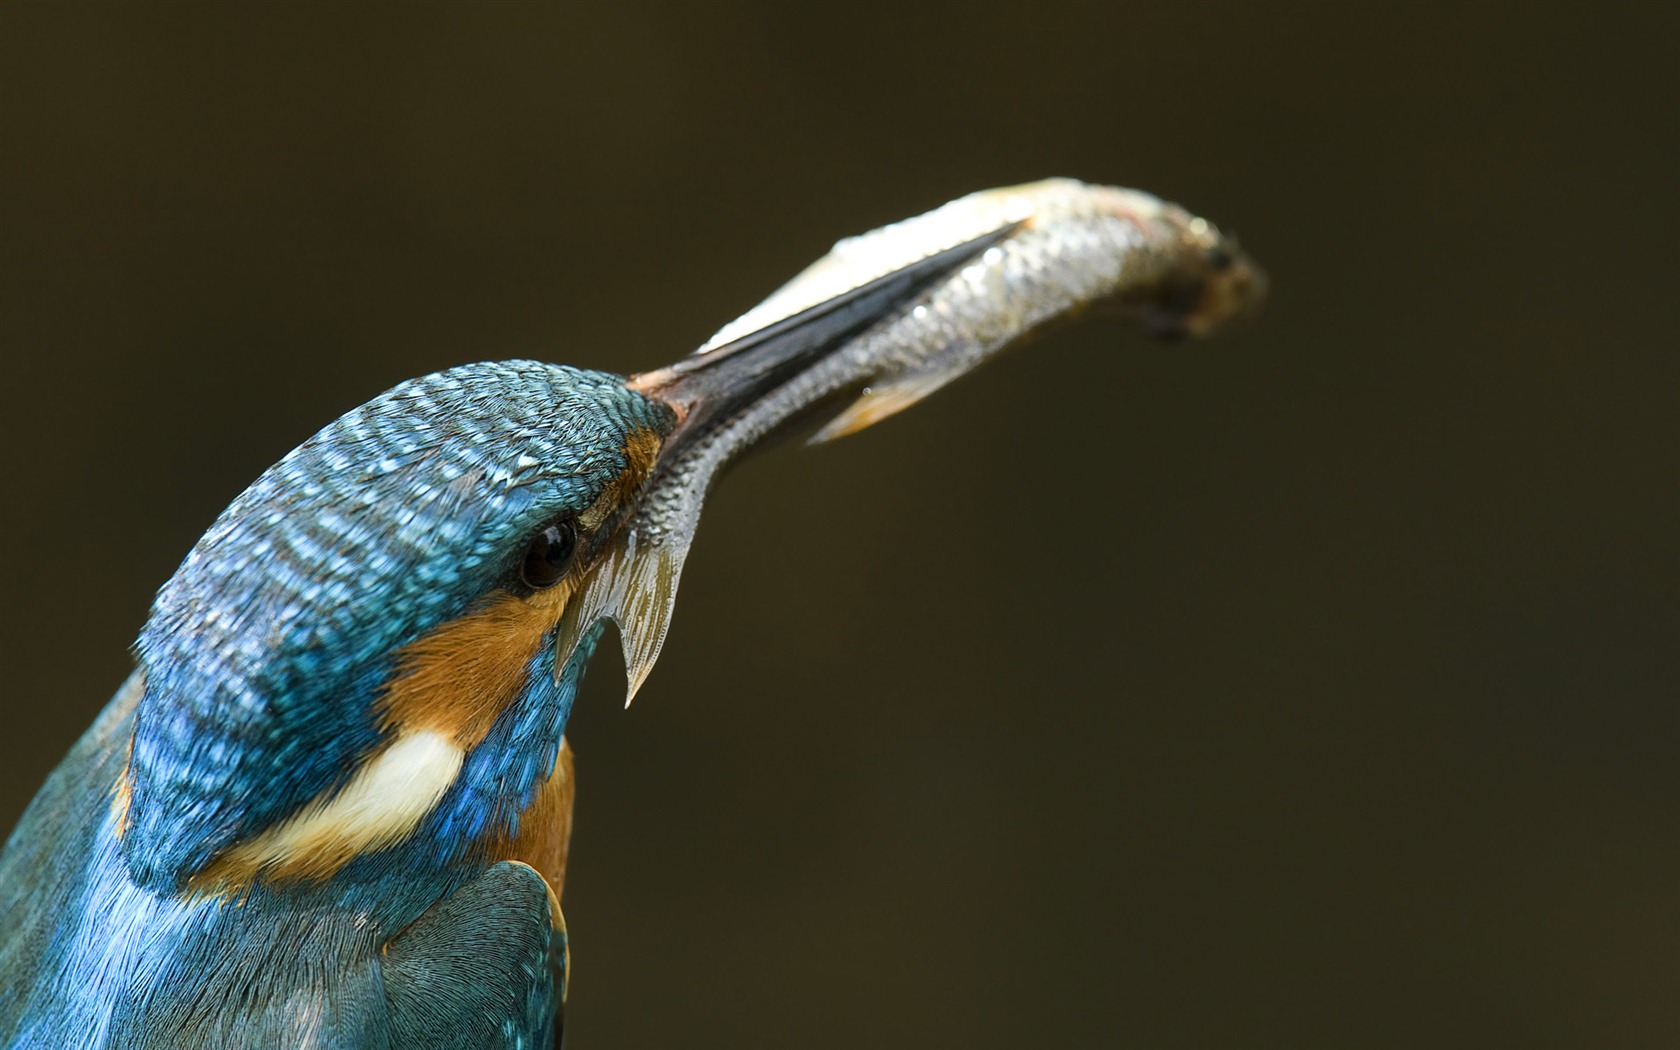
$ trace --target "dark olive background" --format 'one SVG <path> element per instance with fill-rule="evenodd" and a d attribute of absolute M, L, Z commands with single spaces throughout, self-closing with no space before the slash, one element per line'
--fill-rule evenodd
<path fill-rule="evenodd" d="M 1680 823 L 1677 512 L 1676 23 L 1656 5 L 1298 6 L 1182 3 L 800 9 L 784 6 L 0 6 L 0 445 L 7 729 L 0 778 L 5 825 L 123 677 L 151 595 L 218 510 L 261 470 L 323 423 L 403 378 L 469 360 L 527 355 L 624 372 L 674 360 L 834 241 L 979 188 L 1060 174 L 1151 189 L 1236 230 L 1274 278 L 1269 315 L 1232 339 L 1168 347 L 1098 322 L 1058 331 L 874 431 L 818 450 L 783 447 L 739 469 L 712 495 L 664 658 L 630 713 L 618 709 L 618 656 L 601 657 L 572 724 L 581 788 L 567 910 L 574 942 L 573 1047 L 1634 1047 L 1680 1043 Z"/>

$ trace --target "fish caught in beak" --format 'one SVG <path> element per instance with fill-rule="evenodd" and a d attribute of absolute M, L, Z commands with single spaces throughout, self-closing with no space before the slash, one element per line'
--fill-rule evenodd
<path fill-rule="evenodd" d="M 794 421 L 838 402 L 846 405 L 815 433 L 814 442 L 845 435 L 896 414 L 1039 328 L 1092 308 L 1129 318 L 1159 337 L 1203 336 L 1257 311 L 1266 291 L 1263 273 L 1209 222 L 1147 194 L 1065 180 L 1048 181 L 969 195 L 934 211 L 845 241 L 682 361 L 628 378 L 629 388 L 669 406 L 676 420 L 647 467 L 636 492 L 625 495 L 616 524 L 559 624 L 557 666 L 564 667 L 580 642 L 603 619 L 618 625 L 627 673 L 629 702 L 652 669 L 669 625 L 680 574 L 709 485 L 724 467 Z"/>

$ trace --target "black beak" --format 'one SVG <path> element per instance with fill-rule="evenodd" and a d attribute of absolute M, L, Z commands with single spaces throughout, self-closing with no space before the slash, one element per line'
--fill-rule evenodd
<path fill-rule="evenodd" d="M 668 367 L 630 377 L 628 385 L 645 395 L 661 399 L 673 407 L 679 419 L 661 458 L 668 461 L 726 430 L 738 430 L 719 460 L 729 460 L 801 409 L 836 392 L 831 390 L 797 390 L 799 378 L 872 326 L 906 308 L 925 291 L 1018 230 L 1017 222 L 931 255 L 726 344 L 698 351 Z M 761 427 L 735 427 L 743 418 L 760 415 L 772 421 Z"/>

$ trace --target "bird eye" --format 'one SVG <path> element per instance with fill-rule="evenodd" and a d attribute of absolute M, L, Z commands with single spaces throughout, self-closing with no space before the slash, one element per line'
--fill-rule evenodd
<path fill-rule="evenodd" d="M 534 590 L 541 590 L 554 586 L 565 575 L 577 547 L 577 533 L 574 525 L 568 521 L 560 521 L 549 525 L 533 537 L 526 550 L 520 571 L 522 581 Z"/>

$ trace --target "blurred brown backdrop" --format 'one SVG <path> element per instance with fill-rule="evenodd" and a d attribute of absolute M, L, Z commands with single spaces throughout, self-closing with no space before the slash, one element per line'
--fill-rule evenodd
<path fill-rule="evenodd" d="M 573 1047 L 1634 1047 L 1680 1043 L 1680 772 L 1676 772 L 1677 428 L 1676 24 L 1655 5 L 1299 6 L 1182 3 L 829 9 L 725 5 L 0 7 L 0 429 L 7 725 L 0 776 L 5 826 L 122 678 L 151 594 L 223 504 L 317 426 L 402 378 L 473 359 L 529 355 L 625 372 L 671 361 L 844 235 L 909 215 L 972 189 L 1061 174 L 1152 189 L 1235 229 L 1274 277 L 1274 307 L 1250 332 L 1203 346 L 1163 347 L 1102 324 L 1072 328 L 997 363 L 906 416 L 830 448 L 781 449 L 734 474 L 712 498 L 666 655 L 631 713 L 619 711 L 616 655 L 603 656 L 573 723 L 582 787 L 568 914 L 574 938 Z"/>

